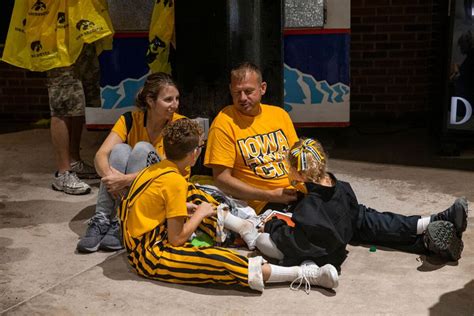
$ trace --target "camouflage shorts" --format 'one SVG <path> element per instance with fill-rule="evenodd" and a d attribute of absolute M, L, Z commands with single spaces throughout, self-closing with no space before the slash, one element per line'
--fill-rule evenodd
<path fill-rule="evenodd" d="M 98 61 L 93 45 L 84 45 L 82 52 L 75 64 L 71 66 L 52 69 L 46 72 L 50 108 L 51 112 L 51 116 L 57 116 L 61 117 L 68 116 L 83 116 L 85 113 L 85 106 L 96 107 L 101 107 L 100 96 L 100 73 Z"/>

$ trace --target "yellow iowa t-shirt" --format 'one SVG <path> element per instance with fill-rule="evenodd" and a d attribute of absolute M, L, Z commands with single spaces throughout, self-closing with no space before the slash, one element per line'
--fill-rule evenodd
<path fill-rule="evenodd" d="M 287 112 L 279 107 L 261 104 L 261 113 L 254 117 L 244 115 L 232 106 L 225 107 L 214 120 L 210 128 L 204 162 L 205 166 L 221 165 L 232 169 L 232 175 L 245 183 L 261 189 L 272 189 L 290 187 L 288 176 L 288 169 L 285 157 L 287 152 L 298 139 L 294 126 Z M 258 214 L 267 201 L 263 201 L 248 201 Z"/>

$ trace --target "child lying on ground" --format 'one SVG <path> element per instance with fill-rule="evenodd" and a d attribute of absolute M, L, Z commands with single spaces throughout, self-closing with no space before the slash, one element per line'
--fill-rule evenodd
<path fill-rule="evenodd" d="M 459 260 L 463 248 L 462 233 L 466 230 L 468 206 L 466 198 L 458 198 L 451 207 L 444 211 L 427 217 L 409 216 L 387 212 L 382 213 L 358 203 L 357 199 L 349 183 L 340 181 L 331 173 L 326 172 L 327 156 L 319 142 L 309 138 L 298 141 L 289 152 L 290 175 L 296 180 L 305 183 L 308 193 L 290 210 L 295 227 L 290 227 L 283 220 L 273 219 L 264 224 L 264 233 L 260 234 L 256 241 L 257 248 L 266 256 L 277 259 L 284 265 L 294 265 L 309 259 L 319 265 L 332 264 L 339 270 L 347 255 L 346 245 L 351 242 L 384 246 L 404 251 L 421 254 L 433 254 L 449 260 Z"/>
<path fill-rule="evenodd" d="M 264 283 L 283 282 L 296 282 L 298 286 L 303 284 L 308 292 L 312 284 L 328 288 L 336 288 L 338 284 L 338 274 L 334 266 L 326 265 L 320 268 L 314 262 L 306 261 L 290 267 L 285 267 L 264 263 L 261 257 L 248 258 L 228 249 L 217 247 L 195 247 L 187 241 L 198 227 L 205 226 L 204 231 L 209 232 L 209 227 L 216 227 L 216 211 L 211 204 L 204 202 L 199 205 L 186 203 L 188 184 L 183 175 L 188 167 L 194 165 L 201 152 L 203 142 L 201 129 L 195 121 L 182 119 L 168 124 L 163 131 L 166 159 L 143 170 L 133 182 L 127 197 L 121 204 L 120 215 L 124 244 L 128 252 L 128 261 L 138 274 L 151 279 L 178 284 L 204 284 L 215 283 L 229 285 L 236 284 L 263 292 Z M 255 239 L 257 233 L 247 226 L 249 222 L 227 212 L 223 214 L 225 227 L 240 233 L 248 240 Z"/>

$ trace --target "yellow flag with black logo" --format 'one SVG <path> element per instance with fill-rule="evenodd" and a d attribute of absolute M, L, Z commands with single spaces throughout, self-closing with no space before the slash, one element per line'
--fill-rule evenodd
<path fill-rule="evenodd" d="M 24 48 L 27 47 L 25 30 L 26 26 L 26 18 L 28 10 L 28 4 L 26 0 L 17 0 L 14 5 L 6 40 L 2 58 L 2 60 L 16 66 L 29 69 L 30 54 L 30 50 Z"/>
<path fill-rule="evenodd" d="M 16 0 L 4 49 L 2 60 L 16 66 L 34 71 L 46 71 L 53 68 L 69 66 L 75 62 L 80 54 L 84 43 L 95 43 L 106 40 L 111 43 L 113 33 L 113 28 L 108 13 L 106 0 Z M 111 44 L 104 45 L 102 42 L 99 47 L 111 49 Z"/>
<path fill-rule="evenodd" d="M 175 27 L 174 10 L 174 0 L 157 0 L 155 3 L 152 16 L 149 33 L 149 44 L 146 56 L 146 59 L 152 73 L 157 72 L 164 72 L 170 74 L 171 72 L 171 66 L 169 61 L 170 47 L 172 43 L 175 47 L 174 38 Z"/>

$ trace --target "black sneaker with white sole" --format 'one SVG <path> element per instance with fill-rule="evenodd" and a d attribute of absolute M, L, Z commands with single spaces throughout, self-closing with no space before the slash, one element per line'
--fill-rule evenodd
<path fill-rule="evenodd" d="M 459 238 L 454 224 L 448 221 L 435 221 L 428 225 L 423 237 L 425 247 L 432 253 L 442 258 L 455 261 L 460 260 L 463 247 L 463 241 Z"/>
<path fill-rule="evenodd" d="M 438 214 L 431 215 L 431 222 L 438 221 L 448 221 L 454 224 L 457 231 L 459 237 L 461 237 L 462 233 L 466 230 L 467 226 L 468 210 L 468 203 L 466 197 L 462 197 L 456 199 L 452 206 L 442 212 L 436 213 Z"/>

